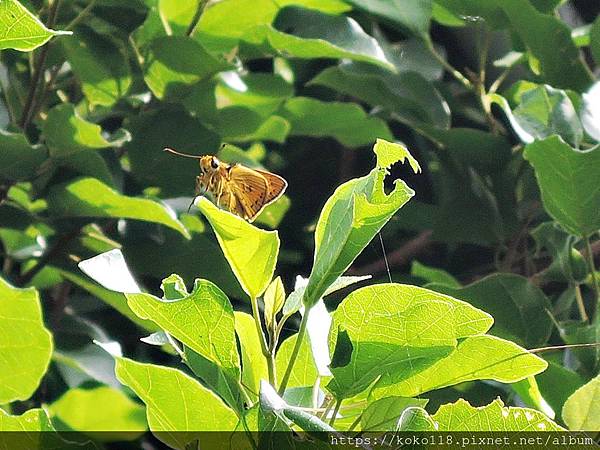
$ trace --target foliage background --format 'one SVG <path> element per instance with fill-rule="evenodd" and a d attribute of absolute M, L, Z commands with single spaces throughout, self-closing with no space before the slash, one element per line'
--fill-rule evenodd
<path fill-rule="evenodd" d="M 329 0 L 226 0 L 214 2 L 143 0 L 21 1 L 47 28 L 31 19 L 14 0 L 0 1 L 0 180 L 3 199 L 0 214 L 4 298 L 31 297 L 31 314 L 52 333 L 51 365 L 43 355 L 22 373 L 42 373 L 0 398 L 15 415 L 46 404 L 54 421 L 74 429 L 145 429 L 144 409 L 126 394 L 114 374 L 113 358 L 91 342 L 117 342 L 133 360 L 177 366 L 177 356 L 139 341 L 157 326 L 133 314 L 123 296 L 102 286 L 123 281 L 113 273 L 94 282 L 76 264 L 111 249 L 120 249 L 139 287 L 160 297 L 161 280 L 176 272 L 190 288 L 197 277 L 212 281 L 228 295 L 236 311 L 252 311 L 245 294 L 224 256 L 209 223 L 195 209 L 186 213 L 198 165 L 161 152 L 166 145 L 193 154 L 218 154 L 223 160 L 268 168 L 289 180 L 287 194 L 258 219 L 259 227 L 278 230 L 281 244 L 276 270 L 289 294 L 298 275 L 308 276 L 313 265 L 314 231 L 320 210 L 338 185 L 372 170 L 375 158 L 370 149 L 377 138 L 403 142 L 424 169 L 416 174 L 397 163 L 388 179 L 402 178 L 417 194 L 381 231 L 393 281 L 421 286 L 467 301 L 496 319 L 490 333 L 529 348 L 600 341 L 593 259 L 599 252 L 600 156 L 596 146 L 600 136 L 600 86 L 595 84 L 600 60 L 600 20 L 595 2 L 546 0 L 482 2 L 466 0 L 355 1 Z M 568 428 L 600 429 L 599 419 L 576 396 L 566 417 L 562 406 L 577 389 L 597 383 L 600 349 L 590 348 L 539 354 L 550 364 L 546 371 L 519 384 L 473 381 L 425 393 L 428 413 L 463 398 L 475 406 L 489 405 L 499 396 L 505 404 L 537 408 Z M 380 242 L 376 237 L 350 267 L 349 275 L 373 275 L 373 283 L 389 280 Z M 71 423 L 74 409 L 98 408 L 98 401 L 123 407 L 122 423 Z M 12 347 L 18 340 L 19 307 L 2 324 Z M 38 328 L 26 340 L 50 351 L 48 335 Z M 326 303 L 332 312 L 352 287 L 333 294 Z M 297 331 L 300 317 L 293 316 L 284 327 L 282 339 Z M 36 287 L 43 313 L 38 316 L 34 291 L 18 291 L 11 287 Z M 581 423 L 581 411 L 587 411 L 590 422 Z M 67 30 L 73 34 L 57 35 L 48 30 Z"/>

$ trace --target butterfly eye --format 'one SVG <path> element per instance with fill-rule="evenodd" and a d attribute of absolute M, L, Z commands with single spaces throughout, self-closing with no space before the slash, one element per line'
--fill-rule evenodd
<path fill-rule="evenodd" d="M 211 166 L 213 169 L 217 169 L 219 166 L 219 160 L 216 158 L 212 158 L 211 161 Z"/>

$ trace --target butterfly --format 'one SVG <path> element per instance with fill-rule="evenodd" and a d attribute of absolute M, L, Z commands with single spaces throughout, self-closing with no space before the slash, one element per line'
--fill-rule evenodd
<path fill-rule="evenodd" d="M 207 192 L 211 194 L 217 205 L 228 210 L 250 222 L 254 221 L 263 210 L 267 206 L 274 202 L 282 196 L 288 184 L 285 179 L 268 171 L 248 168 L 240 164 L 228 164 L 221 161 L 216 157 L 211 155 L 198 156 L 182 153 L 170 148 L 163 149 L 178 156 L 199 159 L 200 175 L 196 177 L 195 196 L 202 195 Z M 188 210 L 194 203 L 195 197 Z"/>

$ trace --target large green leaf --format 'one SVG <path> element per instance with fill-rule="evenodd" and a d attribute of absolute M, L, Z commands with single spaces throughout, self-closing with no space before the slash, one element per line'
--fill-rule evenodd
<path fill-rule="evenodd" d="M 201 197 L 197 204 L 199 208 L 208 220 L 212 227 L 223 252 L 239 282 L 246 293 L 252 298 L 256 298 L 263 293 L 272 279 L 278 255 L 280 242 L 277 231 L 267 231 L 259 229 L 238 216 L 218 208 L 206 198 Z"/>
<path fill-rule="evenodd" d="M 174 213 L 165 206 L 148 199 L 129 197 L 118 193 L 95 178 L 79 178 L 75 180 L 52 187 L 47 198 L 49 211 L 56 217 L 77 217 L 124 218 L 140 220 L 161 224 L 176 230 L 189 239 L 189 233 L 181 223 L 174 217 Z"/>
<path fill-rule="evenodd" d="M 87 121 L 80 117 L 71 103 L 65 103 L 57 106 L 50 110 L 46 120 L 43 125 L 43 132 L 50 150 L 50 154 L 54 157 L 64 157 L 81 150 L 90 149 L 100 149 L 122 144 L 123 139 L 119 139 L 115 142 L 108 141 L 102 134 L 102 130 L 100 126 Z M 124 140 L 129 140 L 127 136 Z"/>
<path fill-rule="evenodd" d="M 496 337 L 485 335 L 469 337 L 459 343 L 455 350 L 446 357 L 439 360 L 425 369 L 406 377 L 397 383 L 398 376 L 392 373 L 384 375 L 375 385 L 372 392 L 377 398 L 389 395 L 397 395 L 407 397 L 415 397 L 425 392 L 474 380 L 493 380 L 505 383 L 510 383 L 522 380 L 528 377 L 539 373 L 546 369 L 547 363 L 542 359 L 513 343 Z"/>
<path fill-rule="evenodd" d="M 180 371 L 172 368 L 140 363 L 124 358 L 116 358 L 116 373 L 119 380 L 124 384 L 130 387 L 146 404 L 147 419 L 150 429 L 160 440 L 174 448 L 184 450 L 187 443 L 194 439 L 203 440 L 203 432 L 210 431 L 226 431 L 233 430 L 237 423 L 237 418 L 234 412 L 230 409 L 211 391 L 204 387 L 197 381 Z M 207 414 L 199 413 L 203 411 Z"/>
<path fill-rule="evenodd" d="M 600 229 L 600 186 L 597 182 L 600 171 L 600 150 L 599 145 L 587 151 L 578 151 L 572 148 L 559 137 L 555 136 L 528 145 L 525 149 L 524 156 L 534 167 L 537 180 L 541 190 L 543 203 L 546 210 L 558 223 L 570 233 L 582 237 L 586 237 Z"/>
<path fill-rule="evenodd" d="M 309 308 L 321 298 L 327 289 L 350 265 L 358 255 L 396 212 L 401 207 L 415 194 L 402 180 L 395 180 L 392 194 L 386 194 L 383 185 L 389 167 L 396 162 L 408 160 L 414 172 L 421 169 L 405 147 L 378 139 L 373 150 L 377 156 L 377 166 L 366 176 L 348 181 L 336 189 L 323 208 L 316 227 L 315 236 L 315 254 L 314 263 L 304 295 L 303 302 Z"/>
<path fill-rule="evenodd" d="M 565 140 L 573 145 L 578 146 L 583 138 L 583 131 L 582 124 L 577 115 L 575 105 L 565 91 L 556 89 L 549 86 L 541 86 L 531 85 L 523 88 L 518 94 L 519 105 L 512 110 L 506 101 L 499 95 L 492 96 L 492 100 L 500 105 L 507 115 L 514 131 L 524 143 L 531 143 L 535 140 L 546 138 L 554 134 L 562 136 Z"/>
<path fill-rule="evenodd" d="M 236 346 L 233 310 L 228 299 L 222 291 L 214 284 L 205 280 L 196 279 L 191 294 L 183 293 L 174 294 L 167 289 L 176 282 L 183 283 L 179 277 L 171 276 L 163 281 L 162 287 L 166 298 L 160 299 L 149 294 L 135 293 L 125 294 L 130 307 L 140 318 L 151 320 L 174 337 L 199 354 L 221 367 L 235 379 L 239 379 L 240 371 L 240 360 Z"/>
<path fill-rule="evenodd" d="M 0 335 L 0 404 L 9 403 L 16 400 L 26 400 L 32 395 L 39 385 L 49 365 L 53 347 L 51 333 L 45 328 L 42 317 L 41 304 L 37 290 L 32 288 L 24 289 L 14 288 L 0 277 Z"/>
<path fill-rule="evenodd" d="M 111 106 L 127 94 L 131 83 L 131 72 L 127 55 L 123 47 L 105 35 L 94 33 L 82 28 L 77 30 L 76 36 L 61 41 L 68 61 L 75 75 L 80 82 L 82 91 L 91 105 Z"/>
<path fill-rule="evenodd" d="M 590 48 L 593 56 L 595 60 L 596 64 L 600 64 L 600 16 L 595 19 L 590 32 Z"/>
<path fill-rule="evenodd" d="M 489 333 L 517 342 L 529 348 L 542 346 L 547 340 L 552 330 L 553 324 L 547 313 L 551 308 L 549 300 L 540 289 L 529 282 L 527 278 L 518 275 L 496 273 L 475 282 L 462 288 L 456 288 L 440 285 L 428 285 L 427 287 L 465 301 L 491 314 L 494 319 L 494 324 Z"/>
<path fill-rule="evenodd" d="M 68 31 L 57 31 L 49 29 L 42 23 L 30 12 L 16 0 L 3 0 L 0 4 L 0 23 L 1 27 L 0 36 L 0 50 L 10 48 L 22 51 L 31 51 L 45 43 L 54 36 L 64 34 L 72 34 Z"/>
<path fill-rule="evenodd" d="M 331 136 L 347 147 L 357 147 L 367 145 L 379 138 L 392 141 L 393 137 L 386 123 L 377 117 L 369 117 L 359 105 L 353 103 L 341 102 L 325 102 L 315 99 L 304 97 L 294 97 L 284 104 L 278 114 L 291 123 L 291 135 L 317 136 L 315 137 Z"/>
<path fill-rule="evenodd" d="M 600 376 L 597 376 L 572 394 L 565 403 L 563 408 L 562 415 L 564 421 L 571 430 L 596 430 L 600 429 Z"/>
<path fill-rule="evenodd" d="M 310 84 L 322 85 L 363 101 L 374 107 L 379 106 L 393 113 L 393 117 L 406 123 L 418 126 L 421 122 L 442 128 L 448 128 L 450 119 L 450 111 L 445 101 L 432 84 L 417 72 L 403 72 L 395 74 L 378 67 L 362 63 L 343 61 L 337 66 L 327 68 L 311 80 Z"/>
<path fill-rule="evenodd" d="M 218 59 L 207 52 L 199 43 L 188 37 L 182 36 L 168 36 L 155 39 L 150 43 L 144 62 L 144 78 L 151 91 L 160 99 L 181 100 L 189 93 L 192 85 L 216 73 L 229 67 L 225 61 Z"/>
<path fill-rule="evenodd" d="M 287 385 L 287 389 L 299 387 L 313 386 L 318 375 L 318 372 L 312 354 L 307 335 L 305 335 L 300 347 L 289 381 Z M 277 373 L 283 374 L 288 366 L 292 352 L 296 342 L 298 335 L 294 334 L 282 342 L 276 354 L 276 367 Z"/>
<path fill-rule="evenodd" d="M 243 41 L 268 53 L 276 52 L 289 56 L 301 58 L 345 58 L 353 60 L 373 63 L 394 71 L 394 67 L 386 57 L 377 40 L 367 34 L 355 20 L 349 17 L 325 14 L 315 10 L 301 8 L 294 5 L 280 9 L 272 25 L 260 25 L 249 30 L 243 37 Z"/>
<path fill-rule="evenodd" d="M 0 146 L 3 150 L 0 154 L 0 178 L 4 181 L 8 182 L 25 180 L 34 177 L 38 169 L 42 163 L 47 157 L 47 152 L 41 145 L 30 145 L 24 135 L 16 133 L 10 133 L 0 129 Z"/>
<path fill-rule="evenodd" d="M 478 407 L 473 407 L 466 401 L 462 399 L 452 404 L 442 405 L 436 413 L 430 417 L 436 424 L 435 429 L 428 429 L 409 427 L 403 428 L 403 431 L 450 431 L 454 432 L 463 431 L 485 431 L 492 432 L 529 431 L 533 432 L 552 431 L 563 431 L 565 430 L 539 412 L 533 409 L 516 407 L 506 407 L 499 398 L 486 406 Z M 421 410 L 426 417 L 426 412 Z"/>
<path fill-rule="evenodd" d="M 147 430 L 145 408 L 132 400 L 121 391 L 107 386 L 101 386 L 90 389 L 75 388 L 69 390 L 48 407 L 52 417 L 59 419 L 60 423 L 66 425 L 68 430 L 87 432 L 102 431 L 103 433 L 95 435 L 96 439 L 104 441 L 119 440 L 134 440 Z"/>
<path fill-rule="evenodd" d="M 400 26 L 400 27 L 426 39 L 429 39 L 429 28 L 432 11 L 432 0 L 346 0 L 351 4 L 357 8 L 384 19 Z"/>
<path fill-rule="evenodd" d="M 458 344 L 458 339 L 482 333 L 489 329 L 493 321 L 489 315 L 460 300 L 419 287 L 395 284 L 380 284 L 358 289 L 347 297 L 333 314 L 333 324 L 330 338 L 334 343 L 339 329 L 347 333 L 352 346 L 350 361 L 343 366 L 335 367 L 335 353 L 330 367 L 334 377 L 327 387 L 339 398 L 349 397 L 362 391 L 380 376 L 389 384 L 416 377 L 430 366 L 450 354 Z M 394 395 L 413 397 L 396 391 Z"/>
<path fill-rule="evenodd" d="M 544 14 L 536 10 L 534 6 L 528 1 L 514 0 L 504 0 L 498 4 L 508 18 L 513 30 L 524 43 L 532 57 L 539 63 L 540 71 L 547 83 L 559 88 L 569 88 L 580 91 L 586 88 L 591 83 L 592 79 L 581 58 L 578 50 L 572 41 L 569 27 L 553 15 Z"/>
<path fill-rule="evenodd" d="M 267 25 L 272 23 L 280 8 L 292 4 L 298 5 L 327 13 L 336 14 L 348 11 L 352 7 L 342 0 L 282 0 L 275 2 L 271 0 L 226 0 L 209 5 L 203 14 L 195 35 L 206 48 L 215 53 L 225 53 L 234 48 L 245 34 L 258 25 Z"/>
<path fill-rule="evenodd" d="M 398 421 L 404 411 L 410 407 L 419 407 L 424 408 L 428 400 L 426 399 L 417 399 L 391 396 L 370 402 L 360 417 L 361 426 L 362 430 L 369 431 L 396 431 L 398 427 Z"/>

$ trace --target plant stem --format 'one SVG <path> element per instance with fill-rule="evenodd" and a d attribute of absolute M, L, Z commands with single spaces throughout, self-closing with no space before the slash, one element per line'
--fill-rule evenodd
<path fill-rule="evenodd" d="M 27 128 L 33 116 L 33 114 L 35 99 L 38 86 L 42 78 L 50 44 L 48 43 L 42 47 L 40 54 L 33 68 L 32 78 L 28 94 L 19 124 L 24 131 Z M 54 0 L 49 10 L 47 22 L 46 24 L 48 28 L 52 28 L 55 22 L 59 5 L 61 0 Z"/>
<path fill-rule="evenodd" d="M 333 427 L 341 406 L 342 400 L 343 399 L 338 399 L 336 402 L 335 407 L 332 413 L 332 415 L 329 421 L 329 425 Z"/>
<path fill-rule="evenodd" d="M 188 28 L 186 32 L 186 36 L 192 36 L 195 32 L 207 3 L 208 3 L 208 0 L 198 0 L 198 5 L 196 11 Z"/>
<path fill-rule="evenodd" d="M 65 30 L 71 30 L 82 21 L 85 17 L 93 8 L 97 2 L 97 0 L 92 0 L 86 7 L 82 9 L 78 15 L 65 27 Z"/>
<path fill-rule="evenodd" d="M 470 80 L 469 80 L 459 71 L 448 63 L 442 55 L 438 53 L 434 46 L 432 42 L 428 42 L 428 47 L 430 51 L 434 57 L 450 74 L 466 88 L 473 91 L 473 86 Z"/>
<path fill-rule="evenodd" d="M 588 264 L 594 288 L 597 303 L 596 308 L 594 315 L 595 319 L 599 317 L 598 312 L 600 308 L 600 285 L 596 273 L 594 259 L 594 255 L 590 241 L 590 235 L 585 238 L 586 249 Z"/>
<path fill-rule="evenodd" d="M 299 330 L 296 336 L 296 341 L 293 350 L 280 386 L 278 392 L 280 396 L 282 396 L 289 381 L 293 367 L 298 356 L 303 339 L 306 332 L 307 325 L 309 313 L 310 309 L 307 308 L 302 318 Z"/>
<path fill-rule="evenodd" d="M 262 354 L 266 358 L 267 362 L 269 381 L 271 385 L 275 387 L 275 369 L 272 354 L 267 346 L 266 339 L 262 327 L 260 316 L 260 312 L 258 306 L 258 298 L 251 298 L 252 313 L 254 320 L 261 347 Z"/>
<path fill-rule="evenodd" d="M 585 307 L 582 296 L 581 291 L 580 285 L 576 283 L 575 288 L 575 295 L 576 301 L 581 319 L 582 321 L 587 322 L 589 319 L 585 309 Z"/>

